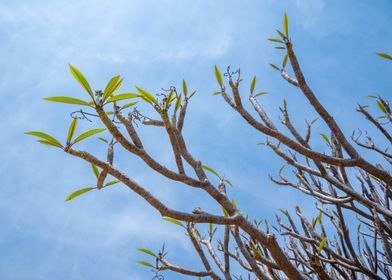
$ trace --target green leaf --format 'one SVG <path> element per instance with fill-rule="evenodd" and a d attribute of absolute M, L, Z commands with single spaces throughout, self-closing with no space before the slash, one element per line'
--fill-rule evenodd
<path fill-rule="evenodd" d="M 287 38 L 288 36 L 288 18 L 286 12 L 284 15 L 284 25 L 283 23 L 284 27 L 284 32 Z"/>
<path fill-rule="evenodd" d="M 321 251 L 327 242 L 327 237 L 324 237 L 322 241 L 320 243 L 318 247 L 318 253 L 319 255 Z"/>
<path fill-rule="evenodd" d="M 71 72 L 74 77 L 80 84 L 88 93 L 93 100 L 94 100 L 94 95 L 92 90 L 88 82 L 82 73 L 75 67 L 70 64 L 69 63 L 69 67 Z"/>
<path fill-rule="evenodd" d="M 232 199 L 232 203 L 235 209 L 238 210 L 237 204 L 236 203 L 234 199 Z"/>
<path fill-rule="evenodd" d="M 182 227 L 185 228 L 185 226 L 179 221 L 175 219 L 168 217 L 164 217 L 163 220 L 173 223 Z"/>
<path fill-rule="evenodd" d="M 284 210 L 283 209 L 279 209 L 280 212 L 286 216 L 289 217 L 288 213 Z"/>
<path fill-rule="evenodd" d="M 152 256 L 156 257 L 158 256 L 151 251 L 147 249 L 143 248 L 137 248 L 138 251 L 145 253 Z"/>
<path fill-rule="evenodd" d="M 151 104 L 153 103 L 158 106 L 159 106 L 158 102 L 154 96 L 148 92 L 136 86 L 136 88 L 139 92 L 145 99 L 147 101 Z"/>
<path fill-rule="evenodd" d="M 188 90 L 187 85 L 185 80 L 183 80 L 182 83 L 183 92 L 186 97 L 188 93 Z"/>
<path fill-rule="evenodd" d="M 319 120 L 317 119 L 319 118 L 314 118 L 316 119 L 312 120 L 311 125 L 312 125 Z"/>
<path fill-rule="evenodd" d="M 175 106 L 175 111 L 176 111 L 180 108 L 182 99 L 182 95 L 181 93 L 177 99 Z"/>
<path fill-rule="evenodd" d="M 73 143 L 74 144 L 83 140 L 84 139 L 96 134 L 102 132 L 106 130 L 106 128 L 96 128 L 98 129 L 93 129 L 83 133 L 76 138 Z"/>
<path fill-rule="evenodd" d="M 93 164 L 91 164 L 93 172 L 97 179 L 99 177 L 100 173 L 97 167 L 98 166 L 96 166 Z"/>
<path fill-rule="evenodd" d="M 57 140 L 51 136 L 42 132 L 35 131 L 31 131 L 29 132 L 25 132 L 25 134 L 35 136 L 46 140 L 59 147 L 62 147 L 61 143 Z"/>
<path fill-rule="evenodd" d="M 116 184 L 120 182 L 120 180 L 113 180 L 115 181 L 111 181 L 105 184 L 104 187 L 110 186 Z"/>
<path fill-rule="evenodd" d="M 203 169 L 208 171 L 219 177 L 220 177 L 216 171 L 209 167 L 205 165 L 202 165 L 202 167 Z"/>
<path fill-rule="evenodd" d="M 276 49 L 283 50 L 287 49 L 286 48 L 282 46 L 278 46 L 276 47 L 274 48 Z"/>
<path fill-rule="evenodd" d="M 108 140 L 104 138 L 100 137 L 98 137 L 98 139 L 106 143 L 108 143 Z"/>
<path fill-rule="evenodd" d="M 256 84 L 256 76 L 253 77 L 255 78 L 253 78 L 250 86 L 250 90 L 251 94 L 253 94 Z"/>
<path fill-rule="evenodd" d="M 168 95 L 165 99 L 165 108 L 169 108 L 167 107 L 172 103 L 175 98 L 175 96 L 173 99 L 174 90 L 170 90 L 170 91 Z"/>
<path fill-rule="evenodd" d="M 71 194 L 66 198 L 65 202 L 69 201 L 81 195 L 94 189 L 96 188 L 92 188 L 90 187 L 88 188 L 84 188 L 76 191 Z"/>
<path fill-rule="evenodd" d="M 384 53 L 376 53 L 377 55 L 383 58 L 387 59 L 392 60 L 392 56 L 388 54 Z"/>
<path fill-rule="evenodd" d="M 223 207 L 222 206 L 222 211 L 225 217 L 228 217 L 229 215 L 225 208 Z"/>
<path fill-rule="evenodd" d="M 226 184 L 227 182 L 232 188 L 233 186 L 233 184 L 227 179 L 225 179 Z"/>
<path fill-rule="evenodd" d="M 384 105 L 381 101 L 377 101 L 377 104 L 380 109 L 383 113 L 387 113 L 387 110 Z"/>
<path fill-rule="evenodd" d="M 270 64 L 271 67 L 280 72 L 282 70 L 280 68 L 273 64 Z"/>
<path fill-rule="evenodd" d="M 268 92 L 260 92 L 255 95 L 253 96 L 255 97 L 263 95 L 268 94 Z"/>
<path fill-rule="evenodd" d="M 320 134 L 325 141 L 329 144 L 330 144 L 330 141 L 327 135 L 320 133 Z"/>
<path fill-rule="evenodd" d="M 125 109 L 133 106 L 138 103 L 137 100 L 136 102 L 132 102 L 124 105 L 121 107 L 121 109 Z"/>
<path fill-rule="evenodd" d="M 103 101 L 104 101 L 108 98 L 121 86 L 123 80 L 122 78 L 121 80 L 119 75 L 115 76 L 114 76 L 109 82 L 105 88 L 103 95 Z"/>
<path fill-rule="evenodd" d="M 321 211 L 317 217 L 317 220 L 321 226 L 322 224 L 322 213 Z"/>
<path fill-rule="evenodd" d="M 213 95 L 220 95 L 222 93 L 220 92 L 214 92 Z"/>
<path fill-rule="evenodd" d="M 75 132 L 77 125 L 78 119 L 76 118 L 74 118 L 69 128 L 67 139 L 67 143 L 70 143 L 73 136 Z"/>
<path fill-rule="evenodd" d="M 311 224 L 313 229 L 314 229 L 317 222 L 317 219 L 313 218 L 312 220 L 312 224 Z"/>
<path fill-rule="evenodd" d="M 271 38 L 267 39 L 272 42 L 283 43 L 285 42 L 279 39 Z"/>
<path fill-rule="evenodd" d="M 43 98 L 43 100 L 54 102 L 66 103 L 71 104 L 75 104 L 89 106 L 91 105 L 88 102 L 78 99 L 70 97 L 60 96 L 53 96 L 55 97 L 51 97 Z"/>
<path fill-rule="evenodd" d="M 108 99 L 106 103 L 111 103 L 111 102 L 123 100 L 128 99 L 140 97 L 140 95 L 135 93 L 121 93 L 123 94 L 119 94 Z"/>
<path fill-rule="evenodd" d="M 196 93 L 196 91 L 193 91 L 189 97 L 189 99 L 193 97 Z"/>
<path fill-rule="evenodd" d="M 141 265 L 143 265 L 149 267 L 154 267 L 152 264 L 144 261 L 139 261 L 135 262 Z"/>
<path fill-rule="evenodd" d="M 365 97 L 369 98 L 377 98 L 377 96 L 371 95 L 369 95 Z"/>
<path fill-rule="evenodd" d="M 220 86 L 221 88 L 223 84 L 222 77 L 221 73 L 218 67 L 217 66 L 216 64 L 214 67 L 215 76 L 217 81 Z"/>
<path fill-rule="evenodd" d="M 283 70 L 286 66 L 288 61 L 288 56 L 287 53 L 283 60 L 282 65 Z"/>
<path fill-rule="evenodd" d="M 286 37 L 281 31 L 277 30 L 276 29 L 277 32 L 281 37 L 283 39 Z"/>
<path fill-rule="evenodd" d="M 209 230 L 212 234 L 213 228 L 213 223 L 209 223 Z"/>
<path fill-rule="evenodd" d="M 375 181 L 380 182 L 380 179 L 373 175 L 371 175 L 369 176 L 375 180 Z"/>
<path fill-rule="evenodd" d="M 39 140 L 37 141 L 39 142 L 46 145 L 50 146 L 59 147 L 57 148 L 62 148 L 62 146 L 57 144 L 44 139 Z"/>

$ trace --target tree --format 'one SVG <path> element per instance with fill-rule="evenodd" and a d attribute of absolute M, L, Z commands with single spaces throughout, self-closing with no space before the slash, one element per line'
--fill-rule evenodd
<path fill-rule="evenodd" d="M 392 162 L 388 148 L 392 141 L 388 128 L 392 120 L 392 114 L 388 101 L 379 96 L 368 96 L 376 101 L 381 116 L 375 117 L 366 106 L 359 105 L 357 109 L 378 131 L 383 138 L 353 133 L 349 140 L 332 116 L 320 102 L 306 81 L 296 56 L 289 34 L 288 19 L 285 14 L 283 24 L 283 32 L 277 31 L 279 37 L 268 39 L 286 53 L 281 67 L 271 64 L 285 80 L 301 91 L 329 129 L 328 133 L 321 135 L 329 149 L 329 154 L 316 151 L 310 144 L 311 134 L 315 120 L 307 122 L 307 129 L 304 136 L 292 124 L 286 100 L 280 109 L 282 113 L 281 122 L 291 134 L 286 134 L 270 119 L 258 100 L 265 92 L 255 93 L 256 77 L 251 81 L 248 100 L 256 113 L 250 113 L 243 105 L 243 98 L 239 91 L 239 86 L 242 82 L 240 70 L 232 71 L 229 66 L 223 75 L 216 65 L 214 71 L 220 89 L 216 93 L 252 127 L 269 138 L 263 143 L 287 163 L 281 169 L 277 178 L 270 177 L 277 184 L 294 188 L 308 195 L 317 201 L 318 217 L 309 218 L 302 214 L 298 206 L 293 215 L 283 208 L 275 226 L 265 221 L 253 221 L 238 208 L 234 199 L 229 198 L 227 189 L 232 183 L 212 168 L 205 165 L 190 152 L 182 133 L 188 105 L 197 91 L 189 92 L 187 83 L 183 80 L 181 92 L 174 86 L 157 97 L 138 86 L 135 93 L 117 93 L 122 81 L 120 76 L 113 77 L 103 91 L 93 91 L 87 80 L 78 69 L 70 65 L 71 73 L 89 95 L 89 101 L 63 96 L 49 97 L 44 100 L 80 105 L 88 108 L 71 113 L 73 117 L 65 144 L 45 133 L 36 131 L 26 133 L 40 138 L 39 142 L 62 150 L 89 163 L 97 179 L 96 187 L 81 189 L 68 196 L 66 202 L 92 190 L 105 188 L 120 182 L 144 199 L 168 221 L 180 226 L 186 233 L 204 267 L 201 271 L 180 267 L 170 263 L 164 247 L 157 253 L 145 248 L 138 249 L 154 260 L 138 262 L 154 269 L 160 278 L 160 271 L 169 270 L 186 275 L 216 279 L 244 279 L 230 270 L 233 265 L 240 266 L 249 279 L 339 279 L 390 279 L 392 262 L 392 212 L 390 207 L 392 178 L 386 166 Z M 188 213 L 175 210 L 164 204 L 145 188 L 125 174 L 113 163 L 115 145 L 119 145 L 131 154 L 143 160 L 149 168 L 172 180 L 205 192 L 222 208 L 222 214 L 208 213 L 199 207 Z M 137 123 L 155 127 L 166 134 L 169 139 L 177 170 L 171 170 L 154 159 L 144 147 L 136 128 Z M 107 144 L 107 159 L 103 160 L 87 152 L 74 149 L 76 143 L 106 130 L 111 138 L 97 138 Z M 74 137 L 78 120 L 94 118 L 103 123 L 104 128 L 95 128 Z M 155 109 L 155 117 L 147 116 L 135 106 L 139 101 Z M 372 163 L 359 153 L 360 149 L 373 153 L 380 163 Z M 211 176 L 216 176 L 219 182 L 216 186 L 210 181 Z M 381 58 L 392 59 L 388 54 L 378 53 Z M 286 71 L 288 63 L 292 67 L 293 75 Z M 293 172 L 287 175 L 286 166 Z M 109 175 L 115 179 L 106 182 Z M 358 223 L 358 227 L 352 224 L 353 219 Z"/>

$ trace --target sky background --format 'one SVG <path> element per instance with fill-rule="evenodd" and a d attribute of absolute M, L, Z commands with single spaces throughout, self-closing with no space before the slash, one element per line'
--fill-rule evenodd
<path fill-rule="evenodd" d="M 5 280 L 46 279 L 68 280 L 91 279 L 152 279 L 149 269 L 136 265 L 135 261 L 149 258 L 135 250 L 143 246 L 156 252 L 165 241 L 170 261 L 193 268 L 201 268 L 199 259 L 192 259 L 193 249 L 181 229 L 162 220 L 159 214 L 123 185 L 89 193 L 66 204 L 63 200 L 76 189 L 95 185 L 95 179 L 89 165 L 58 150 L 38 144 L 22 132 L 34 130 L 45 131 L 64 141 L 70 120 L 69 113 L 79 107 L 44 102 L 43 97 L 64 95 L 81 98 L 86 95 L 70 74 L 67 63 L 75 64 L 85 75 L 94 89 L 102 89 L 112 76 L 119 74 L 125 78 L 121 91 L 134 91 L 135 84 L 155 93 L 172 85 L 180 87 L 183 77 L 187 80 L 189 89 L 198 90 L 190 105 L 184 132 L 190 150 L 202 161 L 230 179 L 235 186 L 229 190 L 229 195 L 236 198 L 238 206 L 253 218 L 272 220 L 279 208 L 291 209 L 299 204 L 308 215 L 314 214 L 313 201 L 292 190 L 276 186 L 267 179 L 269 174 L 276 175 L 282 163 L 265 147 L 255 144 L 266 139 L 250 127 L 218 97 L 211 94 L 218 89 L 213 73 L 213 65 L 241 67 L 244 96 L 254 74 L 258 77 L 257 91 L 270 92 L 259 100 L 276 123 L 279 119 L 279 108 L 286 97 L 294 121 L 303 132 L 305 119 L 313 119 L 315 114 L 298 90 L 286 83 L 267 63 L 281 64 L 283 53 L 275 50 L 267 38 L 275 36 L 275 28 L 281 28 L 284 11 L 289 15 L 290 35 L 302 67 L 312 88 L 349 135 L 362 119 L 354 110 L 357 103 L 371 103 L 365 96 L 377 93 L 389 98 L 392 90 L 390 63 L 374 55 L 378 51 L 392 53 L 392 4 L 390 0 L 306 1 L 302 0 L 282 1 L 269 0 L 259 1 L 119 1 L 69 1 L 0 0 L 0 61 L 2 68 L 0 79 L 0 125 L 2 129 L 0 140 L 0 278 Z M 188 211 L 197 206 L 220 213 L 203 194 L 171 182 L 149 170 L 141 161 L 125 153 L 117 146 L 115 164 L 173 208 Z M 172 153 L 167 149 L 167 141 L 157 129 L 141 127 L 140 132 L 149 151 L 165 165 L 173 167 Z M 104 157 L 104 144 L 94 139 L 89 139 L 77 146 Z M 319 121 L 312 142 L 313 147 L 324 152 L 326 147 L 319 134 L 326 127 Z M 101 126 L 80 121 L 79 133 L 87 128 Z M 165 273 L 165 279 L 186 279 L 175 274 Z"/>

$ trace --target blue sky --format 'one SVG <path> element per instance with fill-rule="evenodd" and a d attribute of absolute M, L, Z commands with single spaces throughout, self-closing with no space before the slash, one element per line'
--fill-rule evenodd
<path fill-rule="evenodd" d="M 88 165 L 59 151 L 37 144 L 22 132 L 33 130 L 46 131 L 64 139 L 70 121 L 69 112 L 77 107 L 42 102 L 42 97 L 64 95 L 80 97 L 84 94 L 69 72 L 67 62 L 77 66 L 87 77 L 95 89 L 103 88 L 112 76 L 120 74 L 125 78 L 122 91 L 133 91 L 136 84 L 156 93 L 161 87 L 178 86 L 183 78 L 187 79 L 189 87 L 199 91 L 191 104 L 184 133 L 191 151 L 205 163 L 228 177 L 236 187 L 230 191 L 241 208 L 256 219 L 272 218 L 279 208 L 292 208 L 299 204 L 311 215 L 313 201 L 291 190 L 274 186 L 268 179 L 268 174 L 276 174 L 282 162 L 264 147 L 257 147 L 256 143 L 266 139 L 250 127 L 218 97 L 211 94 L 218 89 L 213 74 L 213 65 L 241 67 L 246 90 L 253 75 L 258 77 L 257 90 L 270 92 L 261 101 L 273 120 L 278 123 L 279 107 L 286 98 L 295 122 L 303 129 L 303 118 L 312 119 L 315 115 L 299 92 L 283 81 L 267 63 L 281 64 L 282 56 L 266 39 L 274 35 L 274 30 L 281 27 L 283 13 L 287 11 L 290 23 L 290 34 L 307 79 L 320 99 L 350 134 L 362 119 L 354 110 L 357 103 L 369 103 L 365 96 L 373 93 L 391 97 L 390 64 L 374 55 L 378 51 L 392 53 L 392 1 L 369 1 L 306 1 L 302 0 L 284 1 L 119 1 L 46 1 L 0 1 L 0 61 L 3 69 L 0 78 L 0 104 L 2 135 L 0 139 L 0 179 L 0 278 L 5 280 L 44 279 L 72 280 L 87 279 L 149 279 L 153 276 L 148 270 L 135 264 L 136 260 L 145 258 L 134 249 L 142 246 L 156 251 L 165 241 L 171 262 L 199 268 L 199 262 L 189 258 L 193 251 L 183 232 L 175 226 L 162 221 L 158 213 L 122 185 L 98 192 L 92 192 L 69 203 L 63 201 L 73 190 L 94 185 L 94 178 Z M 217 211 L 205 196 L 173 183 L 151 172 L 140 161 L 127 155 L 118 146 L 116 163 L 131 176 L 172 207 L 183 210 L 190 210 L 197 206 Z M 164 164 L 173 166 L 171 154 L 165 147 L 167 143 L 154 129 L 141 128 L 141 133 L 148 149 Z M 78 146 L 103 156 L 103 145 L 92 139 Z M 326 148 L 316 132 L 311 145 L 321 151 Z M 185 279 L 166 272 L 166 279 Z M 320 122 L 315 131 L 322 132 L 324 127 Z M 88 127 L 88 123 L 80 123 L 80 131 Z"/>

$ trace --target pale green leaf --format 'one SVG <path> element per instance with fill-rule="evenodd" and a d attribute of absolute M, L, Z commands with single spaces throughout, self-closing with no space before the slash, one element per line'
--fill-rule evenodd
<path fill-rule="evenodd" d="M 88 102 L 78 99 L 70 97 L 60 96 L 53 96 L 55 97 L 51 97 L 43 98 L 43 100 L 54 102 L 66 103 L 70 104 L 74 104 L 81 105 L 90 106 L 90 104 Z"/>
<path fill-rule="evenodd" d="M 73 136 L 75 132 L 77 125 L 78 119 L 76 118 L 74 118 L 69 128 L 68 133 L 67 139 L 67 143 L 70 143 Z"/>
<path fill-rule="evenodd" d="M 380 109 L 383 113 L 387 113 L 387 110 L 384 105 L 381 101 L 377 101 L 377 104 Z"/>
<path fill-rule="evenodd" d="M 286 216 L 289 217 L 288 213 L 286 213 L 288 212 L 282 209 L 279 209 L 280 212 Z"/>
<path fill-rule="evenodd" d="M 384 53 L 379 53 L 381 52 L 375 54 L 377 54 L 377 55 L 383 58 L 387 59 L 392 60 L 392 56 L 388 54 Z"/>
<path fill-rule="evenodd" d="M 108 140 L 104 138 L 100 137 L 98 137 L 98 139 L 106 143 L 108 143 Z"/>
<path fill-rule="evenodd" d="M 202 167 L 203 169 L 208 171 L 219 177 L 220 177 L 217 172 L 210 167 L 206 166 L 207 165 L 202 165 Z"/>
<path fill-rule="evenodd" d="M 94 100 L 94 95 L 92 90 L 87 80 L 81 72 L 75 67 L 70 64 L 69 63 L 69 67 L 71 72 L 74 77 L 80 84 L 88 93 L 93 100 Z"/>
<path fill-rule="evenodd" d="M 124 93 L 114 96 L 110 97 L 107 101 L 106 103 L 110 103 L 116 101 L 124 100 L 133 98 L 137 98 L 141 96 L 140 95 L 135 93 Z"/>
<path fill-rule="evenodd" d="M 188 93 L 188 91 L 187 84 L 185 80 L 183 80 L 182 83 L 183 92 L 186 97 Z"/>
<path fill-rule="evenodd" d="M 67 197 L 65 201 L 66 201 L 66 202 L 71 200 L 81 195 L 94 189 L 96 188 L 92 188 L 90 187 L 88 188 L 84 188 L 76 191 L 71 194 Z"/>
<path fill-rule="evenodd" d="M 288 55 L 286 55 L 283 60 L 282 65 L 283 70 L 286 66 L 288 61 Z"/>
<path fill-rule="evenodd" d="M 138 251 L 145 253 L 152 256 L 157 257 L 157 255 L 151 251 L 147 249 L 143 248 L 137 248 Z"/>
<path fill-rule="evenodd" d="M 253 94 L 256 84 L 256 76 L 254 76 L 254 78 L 252 80 L 250 87 L 250 93 Z"/>
<path fill-rule="evenodd" d="M 321 211 L 317 217 L 317 220 L 321 226 L 322 224 L 322 213 Z"/>
<path fill-rule="evenodd" d="M 132 102 L 124 105 L 121 107 L 121 109 L 125 109 L 133 106 L 138 103 L 137 100 L 136 102 Z"/>
<path fill-rule="evenodd" d="M 312 224 L 311 224 L 313 229 L 314 229 L 317 222 L 317 219 L 313 218 L 312 220 Z"/>
<path fill-rule="evenodd" d="M 281 71 L 280 68 L 273 64 L 270 64 L 271 67 L 280 72 Z"/>
<path fill-rule="evenodd" d="M 223 84 L 222 77 L 221 73 L 218 67 L 217 66 L 216 64 L 214 67 L 215 76 L 217 81 L 220 86 L 221 88 Z"/>
<path fill-rule="evenodd" d="M 255 95 L 253 96 L 255 97 L 263 95 L 268 94 L 268 92 L 260 92 Z"/>
<path fill-rule="evenodd" d="M 142 265 L 149 267 L 154 267 L 152 264 L 145 261 L 139 261 L 135 262 L 139 264 Z"/>
<path fill-rule="evenodd" d="M 103 95 L 103 101 L 104 101 L 108 98 L 121 86 L 123 80 L 122 78 L 121 80 L 119 75 L 115 76 L 109 81 L 109 82 L 105 88 Z"/>
<path fill-rule="evenodd" d="M 234 207 L 234 208 L 238 210 L 237 204 L 236 203 L 234 199 L 232 199 L 232 204 Z"/>
<path fill-rule="evenodd" d="M 225 217 L 228 217 L 229 215 L 225 208 L 223 207 L 222 206 L 222 211 Z"/>
<path fill-rule="evenodd" d="M 57 144 L 44 139 L 39 140 L 37 141 L 39 142 L 46 145 L 50 146 L 59 147 L 57 148 L 62 148 L 62 146 Z"/>
<path fill-rule="evenodd" d="M 286 36 L 287 38 L 288 36 L 288 18 L 286 12 L 284 15 L 284 32 Z"/>
<path fill-rule="evenodd" d="M 182 99 L 182 94 L 180 94 L 177 99 L 175 106 L 175 111 L 176 111 L 180 108 Z"/>
<path fill-rule="evenodd" d="M 286 37 L 281 31 L 277 30 L 276 29 L 277 32 L 281 37 L 283 39 Z"/>
<path fill-rule="evenodd" d="M 113 180 L 115 181 L 111 181 L 105 184 L 104 187 L 110 186 L 116 184 L 120 182 L 120 180 Z"/>
<path fill-rule="evenodd" d="M 185 226 L 179 221 L 175 219 L 168 217 L 164 217 L 163 220 L 173 223 L 182 227 L 185 228 Z"/>
<path fill-rule="evenodd" d="M 330 141 L 327 135 L 320 133 L 320 134 L 325 141 L 329 144 L 330 144 Z"/>
<path fill-rule="evenodd" d="M 168 95 L 165 99 L 165 106 L 167 109 L 169 105 L 173 102 L 175 98 L 174 94 L 174 90 L 170 90 L 169 94 Z"/>
<path fill-rule="evenodd" d="M 93 129 L 83 133 L 76 138 L 73 142 L 74 144 L 83 140 L 86 138 L 87 138 L 98 133 L 102 132 L 106 130 L 106 128 L 95 128 L 97 129 Z"/>
<path fill-rule="evenodd" d="M 324 237 L 322 241 L 320 243 L 318 247 L 318 253 L 319 255 L 321 251 L 327 242 L 327 237 Z"/>
<path fill-rule="evenodd" d="M 47 141 L 52 143 L 56 145 L 57 146 L 62 147 L 61 143 L 57 140 L 51 136 L 42 132 L 35 131 L 31 131 L 29 132 L 25 132 L 25 134 L 34 136 L 47 140 Z"/>
<path fill-rule="evenodd" d="M 233 184 L 227 179 L 225 179 L 226 184 L 227 182 L 232 188 L 233 186 Z"/>
<path fill-rule="evenodd" d="M 145 97 L 146 102 L 147 101 L 149 101 L 149 103 L 153 103 L 158 106 L 159 106 L 158 102 L 154 96 L 148 92 L 136 86 L 136 88 L 140 94 L 144 97 Z"/>
<path fill-rule="evenodd" d="M 96 165 L 92 164 L 91 164 L 93 172 L 96 177 L 97 178 L 98 178 L 100 173 Z"/>
<path fill-rule="evenodd" d="M 283 40 L 272 38 L 267 39 L 272 42 L 283 43 L 285 42 L 281 41 Z"/>

